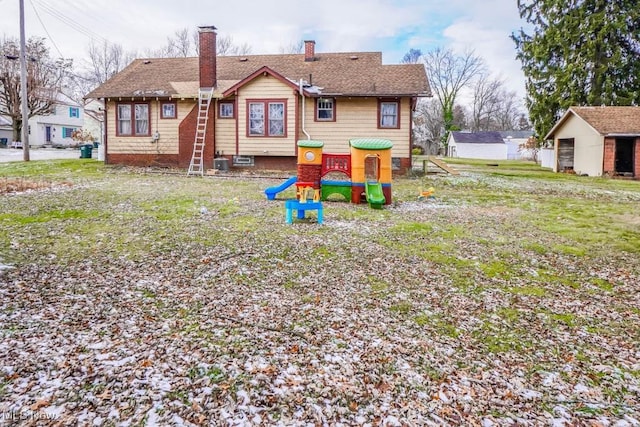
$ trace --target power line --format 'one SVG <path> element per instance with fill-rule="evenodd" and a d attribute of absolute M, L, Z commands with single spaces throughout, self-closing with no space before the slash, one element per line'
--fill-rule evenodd
<path fill-rule="evenodd" d="M 42 9 L 45 12 L 67 25 L 71 28 L 82 34 L 92 40 L 97 39 L 102 42 L 109 43 L 107 39 L 96 33 L 87 27 L 74 20 L 74 19 L 67 16 L 50 5 L 43 0 L 34 0 Z"/>
<path fill-rule="evenodd" d="M 46 27 L 33 3 L 34 2 L 30 0 L 30 3 L 34 11 L 36 16 L 43 28 L 49 39 L 59 54 L 61 58 L 64 58 L 64 56 Z"/>

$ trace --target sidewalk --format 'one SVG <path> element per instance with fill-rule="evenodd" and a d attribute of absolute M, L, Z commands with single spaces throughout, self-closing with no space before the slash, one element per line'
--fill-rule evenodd
<path fill-rule="evenodd" d="M 32 148 L 29 150 L 30 160 L 41 160 L 64 159 L 80 159 L 80 149 L 65 148 L 63 149 L 51 148 Z M 6 149 L 0 149 L 0 163 L 23 161 L 23 149 L 12 149 L 8 148 Z M 92 149 L 92 158 L 97 159 L 97 149 Z"/>

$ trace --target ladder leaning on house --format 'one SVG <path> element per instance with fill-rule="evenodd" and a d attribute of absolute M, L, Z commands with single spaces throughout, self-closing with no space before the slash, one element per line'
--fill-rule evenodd
<path fill-rule="evenodd" d="M 209 113 L 209 109 L 212 99 L 213 89 L 200 89 L 198 95 L 198 113 L 193 152 L 187 175 L 189 176 L 197 174 L 204 175 L 203 155 L 205 144 L 206 131 Z"/>

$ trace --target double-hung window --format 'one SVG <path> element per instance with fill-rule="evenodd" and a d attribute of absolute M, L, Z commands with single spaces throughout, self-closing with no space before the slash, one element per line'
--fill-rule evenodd
<path fill-rule="evenodd" d="M 316 112 L 315 121 L 335 121 L 335 98 L 328 98 L 318 98 L 316 101 Z"/>
<path fill-rule="evenodd" d="M 146 136 L 150 135 L 149 103 L 122 103 L 117 105 L 116 115 L 117 131 L 117 135 L 122 136 Z"/>
<path fill-rule="evenodd" d="M 392 101 L 380 100 L 378 109 L 379 121 L 379 128 L 391 128 L 395 129 L 400 128 L 400 118 L 399 107 L 400 105 L 398 101 Z"/>
<path fill-rule="evenodd" d="M 65 138 L 72 138 L 75 130 L 74 128 L 64 127 L 62 129 L 62 137 Z"/>
<path fill-rule="evenodd" d="M 177 118 L 177 104 L 174 102 L 165 102 L 161 103 L 161 118 L 164 119 L 173 119 Z"/>
<path fill-rule="evenodd" d="M 219 105 L 219 118 L 233 118 L 235 117 L 234 110 L 234 103 L 232 102 L 220 102 Z"/>
<path fill-rule="evenodd" d="M 248 121 L 248 136 L 253 137 L 282 137 L 286 136 L 286 101 L 274 100 L 251 100 L 247 101 Z"/>
<path fill-rule="evenodd" d="M 78 107 L 69 107 L 69 117 L 72 118 L 79 118 L 80 116 L 80 111 Z"/>

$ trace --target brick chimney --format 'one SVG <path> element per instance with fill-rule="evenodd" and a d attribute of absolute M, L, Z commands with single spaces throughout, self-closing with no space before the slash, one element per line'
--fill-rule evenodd
<path fill-rule="evenodd" d="M 201 88 L 212 88 L 216 86 L 217 79 L 216 56 L 216 37 L 217 35 L 215 26 L 201 26 L 199 29 L 199 82 Z"/>
<path fill-rule="evenodd" d="M 306 40 L 304 41 L 305 53 L 305 61 L 308 62 L 315 61 L 315 41 L 311 40 Z"/>

